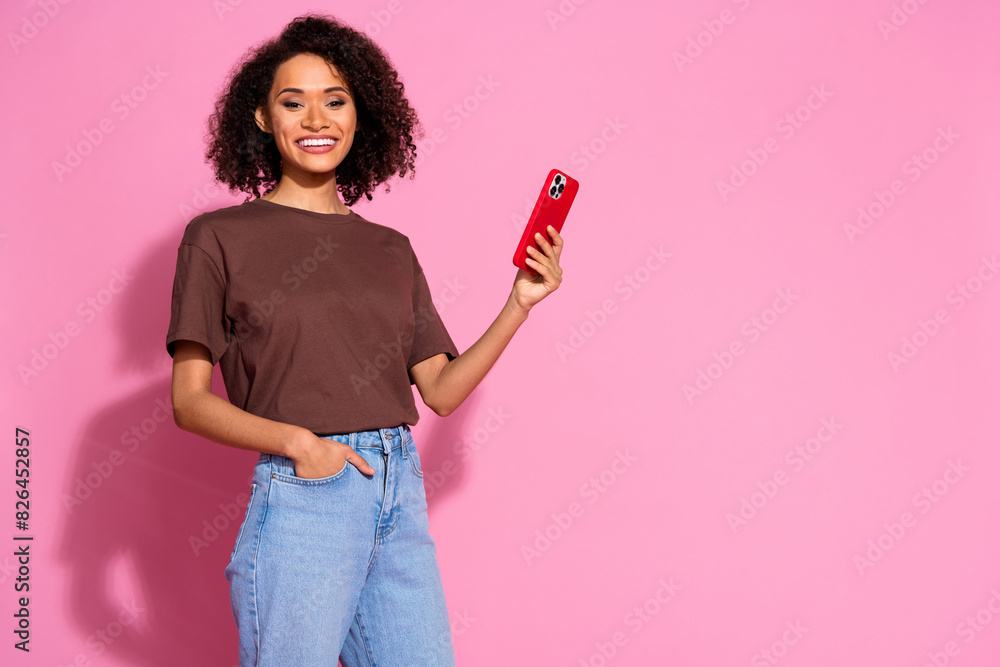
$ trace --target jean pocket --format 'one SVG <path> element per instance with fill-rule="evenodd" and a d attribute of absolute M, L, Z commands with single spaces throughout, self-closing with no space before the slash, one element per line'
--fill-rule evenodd
<path fill-rule="evenodd" d="M 240 527 L 236 539 L 230 558 L 230 563 L 233 560 L 247 528 L 247 525 L 249 521 L 250 514 L 258 484 L 254 481 L 251 485 L 251 491 L 246 510 L 243 522 Z"/>
<path fill-rule="evenodd" d="M 344 466 L 341 470 L 334 474 L 329 476 L 318 478 L 303 478 L 293 475 L 276 472 L 271 473 L 272 479 L 302 486 L 320 486 L 332 483 L 340 479 L 345 476 L 349 468 L 353 465 L 350 461 L 345 459 Z"/>
<path fill-rule="evenodd" d="M 409 444 L 406 445 L 407 457 L 409 459 L 411 468 L 416 476 L 423 478 L 424 474 L 422 469 L 422 465 L 416 448 L 412 443 L 412 438 Z"/>

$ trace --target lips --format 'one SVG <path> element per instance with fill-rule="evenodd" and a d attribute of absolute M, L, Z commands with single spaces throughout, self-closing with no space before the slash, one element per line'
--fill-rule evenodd
<path fill-rule="evenodd" d="M 304 141 L 313 141 L 326 142 L 318 144 L 314 143 L 311 145 L 334 145 L 338 142 L 337 138 L 327 135 L 309 135 L 296 140 L 295 144 L 302 146 Z"/>
<path fill-rule="evenodd" d="M 320 135 L 312 135 L 314 136 L 304 137 L 299 139 L 295 143 L 303 152 L 311 154 L 324 154 L 332 152 L 339 142 L 338 138 Z M 303 141 L 318 141 L 323 143 L 304 144 Z"/>

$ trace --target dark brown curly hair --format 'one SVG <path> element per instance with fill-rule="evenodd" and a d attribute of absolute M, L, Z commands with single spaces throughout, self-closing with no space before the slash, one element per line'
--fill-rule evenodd
<path fill-rule="evenodd" d="M 271 134 L 263 132 L 255 123 L 255 110 L 267 102 L 277 69 L 282 63 L 301 53 L 318 55 L 331 63 L 346 82 L 356 105 L 358 127 L 350 150 L 336 170 L 337 185 L 346 205 L 352 205 L 364 196 L 371 202 L 374 189 L 394 175 L 415 177 L 416 148 L 412 138 L 423 138 L 424 132 L 416 113 L 404 95 L 404 86 L 387 55 L 366 35 L 328 15 L 309 12 L 292 20 L 276 38 L 249 49 L 229 73 L 229 84 L 217 100 L 208 124 L 209 147 L 205 155 L 214 168 L 216 179 L 228 185 L 230 190 L 248 192 L 246 201 L 261 197 L 260 186 L 270 190 L 279 182 L 282 174 L 281 156 Z"/>

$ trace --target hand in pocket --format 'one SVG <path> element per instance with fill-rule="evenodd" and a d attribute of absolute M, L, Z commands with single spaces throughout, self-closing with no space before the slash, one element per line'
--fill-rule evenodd
<path fill-rule="evenodd" d="M 310 432 L 311 440 L 307 439 L 300 456 L 293 458 L 295 476 L 305 479 L 315 479 L 333 476 L 342 471 L 348 464 L 352 464 L 365 474 L 372 475 L 375 471 L 364 458 L 348 445 L 334 440 L 321 438 Z"/>

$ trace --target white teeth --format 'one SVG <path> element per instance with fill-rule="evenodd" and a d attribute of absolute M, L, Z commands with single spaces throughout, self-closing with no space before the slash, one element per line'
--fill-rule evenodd
<path fill-rule="evenodd" d="M 336 142 L 332 139 L 305 139 L 298 142 L 301 146 L 315 146 L 328 145 L 332 146 Z"/>

